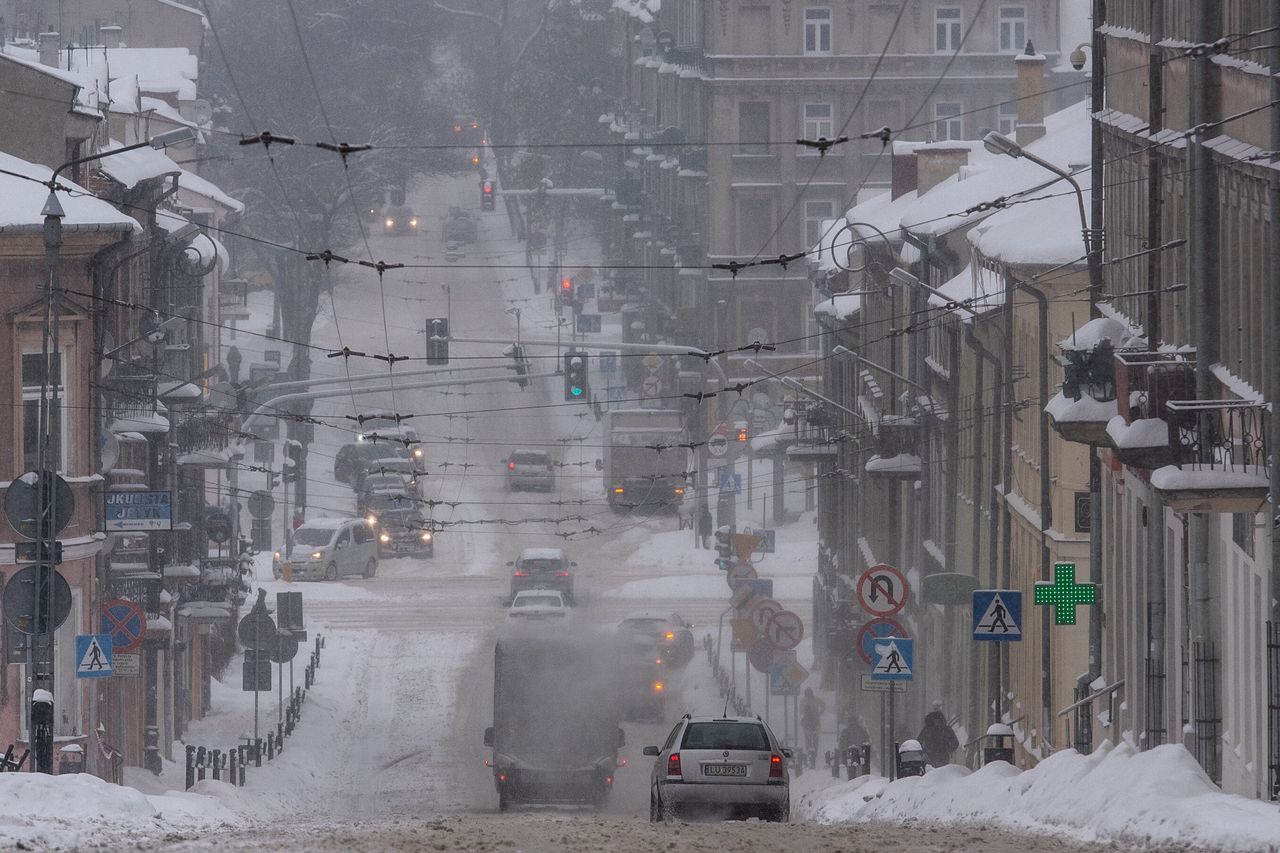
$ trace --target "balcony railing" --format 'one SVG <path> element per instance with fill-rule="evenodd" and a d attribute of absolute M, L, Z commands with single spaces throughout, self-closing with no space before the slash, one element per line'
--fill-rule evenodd
<path fill-rule="evenodd" d="M 1171 437 L 1175 428 L 1185 425 L 1187 414 L 1169 409 L 1169 401 L 1193 400 L 1195 396 L 1194 352 L 1143 352 L 1119 352 L 1115 354 L 1116 409 L 1118 417 L 1108 423 L 1107 432 L 1116 456 L 1124 465 L 1152 469 L 1179 462 L 1178 452 Z"/>
<path fill-rule="evenodd" d="M 229 419 L 225 415 L 217 416 L 202 415 L 185 418 L 175 426 L 173 439 L 175 444 L 180 464 L 218 466 L 227 464 L 227 449 L 240 440 Z"/>
<path fill-rule="evenodd" d="M 1168 401 L 1165 407 L 1175 420 L 1170 429 L 1170 437 L 1176 462 L 1153 471 L 1151 481 L 1170 509 L 1182 512 L 1258 512 L 1266 501 L 1269 489 L 1268 411 L 1264 403 L 1239 400 L 1210 400 L 1206 401 Z"/>
<path fill-rule="evenodd" d="M 1052 426 L 1065 440 L 1097 447 L 1111 446 L 1106 426 L 1115 413 L 1116 387 L 1114 350 L 1109 340 L 1104 340 L 1091 349 L 1064 349 L 1060 360 L 1065 370 L 1061 392 L 1053 398 L 1045 408 Z"/>
<path fill-rule="evenodd" d="M 886 479 L 913 479 L 919 476 L 923 463 L 918 453 L 920 425 L 916 418 L 898 415 L 885 415 L 876 426 L 874 444 L 876 451 L 865 465 L 866 473 L 871 477 Z"/>

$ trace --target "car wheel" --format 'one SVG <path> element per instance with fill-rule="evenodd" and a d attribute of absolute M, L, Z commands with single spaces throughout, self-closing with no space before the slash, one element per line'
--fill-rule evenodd
<path fill-rule="evenodd" d="M 281 572 L 279 567 L 273 566 L 272 571 L 273 578 L 278 581 L 281 577 Z"/>
<path fill-rule="evenodd" d="M 498 810 L 501 812 L 505 812 L 509 811 L 511 804 L 511 797 L 505 789 L 499 789 L 498 796 Z"/>
<path fill-rule="evenodd" d="M 662 810 L 654 792 L 651 790 L 650 799 L 650 809 L 649 818 L 651 823 L 657 823 L 662 821 Z"/>
<path fill-rule="evenodd" d="M 364 578 L 369 579 L 373 578 L 376 572 L 377 562 L 374 558 L 370 558 L 365 567 L 363 575 Z"/>
<path fill-rule="evenodd" d="M 336 581 L 338 578 L 338 570 L 335 562 L 331 562 L 326 566 L 325 575 L 325 579 L 328 581 Z"/>

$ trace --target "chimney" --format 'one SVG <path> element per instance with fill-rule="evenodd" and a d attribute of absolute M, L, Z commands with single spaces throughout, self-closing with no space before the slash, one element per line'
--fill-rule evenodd
<path fill-rule="evenodd" d="M 892 168 L 891 177 L 891 200 L 898 198 L 917 189 L 918 172 L 914 146 L 902 146 L 900 151 L 900 143 L 894 142 L 891 157 Z"/>
<path fill-rule="evenodd" d="M 99 28 L 101 45 L 109 49 L 119 48 L 120 46 L 123 27 L 118 25 L 104 25 Z"/>
<path fill-rule="evenodd" d="M 1020 146 L 1024 146 L 1045 135 L 1043 94 L 1044 90 L 1044 67 L 1046 63 L 1046 57 L 1035 52 L 1032 42 L 1028 40 L 1025 51 L 1016 57 L 1017 75 L 1018 84 L 1017 89 L 1018 101 L 1017 110 L 1016 141 Z"/>
<path fill-rule="evenodd" d="M 970 148 L 946 143 L 932 143 L 916 149 L 917 175 L 917 193 L 923 195 L 940 183 L 958 173 L 960 169 L 968 164 Z"/>
<path fill-rule="evenodd" d="M 60 35 L 56 32 L 43 32 L 38 34 L 38 59 L 42 65 L 53 67 L 59 67 L 59 47 Z"/>

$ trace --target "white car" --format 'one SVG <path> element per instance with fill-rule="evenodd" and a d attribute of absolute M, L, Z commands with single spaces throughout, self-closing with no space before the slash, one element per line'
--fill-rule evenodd
<path fill-rule="evenodd" d="M 508 621 L 546 621 L 567 619 L 571 612 L 560 590 L 531 589 L 518 592 L 512 600 L 507 616 Z"/>

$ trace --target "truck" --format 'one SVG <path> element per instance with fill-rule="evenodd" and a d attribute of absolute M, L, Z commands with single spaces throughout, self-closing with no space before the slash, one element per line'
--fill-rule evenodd
<path fill-rule="evenodd" d="M 564 803 L 603 806 L 611 790 L 618 765 L 618 750 L 624 743 L 618 700 L 616 644 L 581 631 L 566 631 L 563 624 L 546 625 L 539 623 L 508 628 L 495 644 L 493 724 L 484 731 L 484 745 L 492 749 L 490 759 L 500 812 L 518 803 Z"/>
<path fill-rule="evenodd" d="M 685 497 L 686 473 L 691 467 L 688 462 L 687 436 L 680 411 L 672 410 L 632 408 L 611 410 L 605 414 L 602 469 L 604 487 L 609 505 L 616 511 L 641 507 L 677 510 Z"/>

